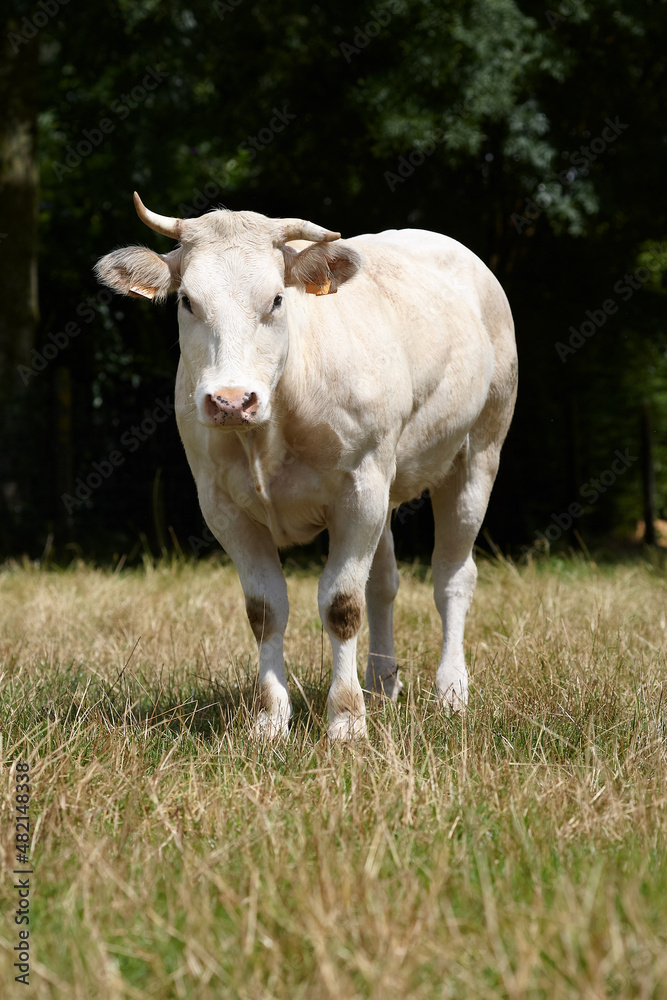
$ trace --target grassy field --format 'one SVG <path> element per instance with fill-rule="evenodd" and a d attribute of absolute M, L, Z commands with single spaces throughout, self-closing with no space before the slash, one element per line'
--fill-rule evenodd
<path fill-rule="evenodd" d="M 484 560 L 466 637 L 473 692 L 465 720 L 443 716 L 429 698 L 439 649 L 439 623 L 424 570 L 404 568 L 396 613 L 397 648 L 407 689 L 399 706 L 375 706 L 369 717 L 370 739 L 355 746 L 328 746 L 324 718 L 331 659 L 317 615 L 315 572 L 287 571 L 292 610 L 286 648 L 296 715 L 289 742 L 273 747 L 255 746 L 248 737 L 256 654 L 235 571 L 222 563 L 168 564 L 115 574 L 82 566 L 63 571 L 9 565 L 0 571 L 0 750 L 3 762 L 0 995 L 7 998 L 309 998 L 540 998 L 667 997 L 667 693 L 662 697 L 667 646 L 667 574 L 656 561 L 598 568 L 593 562 L 550 560 L 522 567 Z M 15 761 L 28 759 L 31 767 L 31 806 L 30 987 L 14 983 L 15 909 Z"/>

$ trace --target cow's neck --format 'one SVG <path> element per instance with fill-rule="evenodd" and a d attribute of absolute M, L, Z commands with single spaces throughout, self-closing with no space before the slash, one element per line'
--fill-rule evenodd
<path fill-rule="evenodd" d="M 271 492 L 271 482 L 287 466 L 298 462 L 304 449 L 298 429 L 308 424 L 312 409 L 312 387 L 309 382 L 309 369 L 306 359 L 310 352 L 304 350 L 304 331 L 294 324 L 290 324 L 289 335 L 289 348 L 284 367 L 272 394 L 272 416 L 268 422 L 248 432 L 238 434 L 246 457 L 254 490 L 266 509 L 272 532 L 278 538 L 282 532 L 280 515 Z"/>
<path fill-rule="evenodd" d="M 289 455 L 290 450 L 284 438 L 279 420 L 272 420 L 265 425 L 247 433 L 238 434 L 247 459 L 250 476 L 254 491 L 264 507 L 269 528 L 274 538 L 282 538 L 285 533 L 279 509 L 271 493 L 271 481 L 286 463 L 294 460 Z"/>
<path fill-rule="evenodd" d="M 271 504 L 270 487 L 271 468 L 273 464 L 272 455 L 278 443 L 271 440 L 275 435 L 271 433 L 273 429 L 272 422 L 263 427 L 239 434 L 239 438 L 246 456 L 253 485 L 258 496 L 267 507 Z"/>

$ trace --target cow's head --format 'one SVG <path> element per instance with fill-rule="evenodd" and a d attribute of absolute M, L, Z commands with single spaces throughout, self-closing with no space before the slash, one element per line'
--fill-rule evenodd
<path fill-rule="evenodd" d="M 194 401 L 201 424 L 233 429 L 248 428 L 262 423 L 270 417 L 272 393 L 283 372 L 289 350 L 288 301 L 296 294 L 333 292 L 357 272 L 362 258 L 349 245 L 332 243 L 341 236 L 306 221 L 293 219 L 271 219 L 252 212 L 213 211 L 198 219 L 182 220 L 158 215 L 146 209 L 135 192 L 135 206 L 142 221 L 153 230 L 179 241 L 179 247 L 164 255 L 140 246 L 119 249 L 103 257 L 95 267 L 99 280 L 121 294 L 161 301 L 172 292 L 177 292 L 181 354 L 194 388 Z M 313 240 L 313 245 L 299 251 L 287 245 L 288 240 Z"/>

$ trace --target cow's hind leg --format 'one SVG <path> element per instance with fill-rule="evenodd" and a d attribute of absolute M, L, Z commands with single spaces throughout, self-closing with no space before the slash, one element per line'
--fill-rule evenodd
<path fill-rule="evenodd" d="M 393 537 L 388 517 L 376 550 L 366 588 L 366 599 L 369 627 L 369 652 L 365 685 L 367 693 L 383 695 L 395 702 L 402 688 L 395 657 L 393 630 L 393 604 L 399 585 L 399 580 L 394 551 Z"/>
<path fill-rule="evenodd" d="M 465 621 L 473 597 L 477 576 L 472 550 L 484 518 L 498 466 L 500 446 L 495 440 L 478 452 L 468 438 L 456 457 L 451 473 L 442 485 L 431 492 L 435 529 L 435 543 L 432 562 L 435 604 L 442 619 L 443 637 L 442 653 L 436 676 L 436 697 L 452 710 L 458 711 L 466 707 L 468 696 L 468 679 L 463 646 Z"/>

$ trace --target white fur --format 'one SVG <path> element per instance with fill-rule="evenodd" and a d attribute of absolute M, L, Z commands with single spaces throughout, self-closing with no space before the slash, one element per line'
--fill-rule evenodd
<path fill-rule="evenodd" d="M 179 308 L 182 354 L 176 384 L 176 418 L 207 523 L 236 565 L 246 597 L 263 601 L 271 613 L 271 633 L 259 640 L 262 707 L 255 730 L 259 736 L 284 735 L 291 712 L 281 643 L 288 615 L 286 588 L 276 547 L 307 541 L 326 526 L 330 535 L 330 555 L 319 586 L 319 609 L 333 648 L 333 677 L 329 700 L 329 736 L 340 740 L 366 732 L 364 699 L 357 674 L 355 614 L 345 612 L 336 623 L 330 616 L 338 596 L 368 607 L 371 645 L 366 676 L 366 691 L 396 698 L 400 689 L 392 637 L 392 610 L 398 582 L 388 517 L 392 509 L 429 488 L 437 527 L 433 563 L 435 600 L 443 621 L 443 650 L 436 676 L 436 696 L 454 711 L 466 706 L 468 683 L 463 647 L 464 623 L 476 582 L 471 550 L 483 520 L 516 394 L 516 356 L 511 315 L 502 288 L 481 261 L 453 239 L 412 229 L 359 237 L 328 247 L 351 246 L 362 256 L 362 269 L 333 296 L 308 295 L 301 286 L 284 288 L 284 259 L 267 220 L 249 213 L 226 213 L 238 228 L 225 232 L 222 218 L 199 240 L 192 222 L 180 265 L 180 291 L 191 299 L 193 314 Z M 231 385 L 258 394 L 258 425 L 241 429 L 214 428 L 202 407 L 206 395 Z M 284 304 L 272 312 L 272 302 L 280 293 Z"/>

